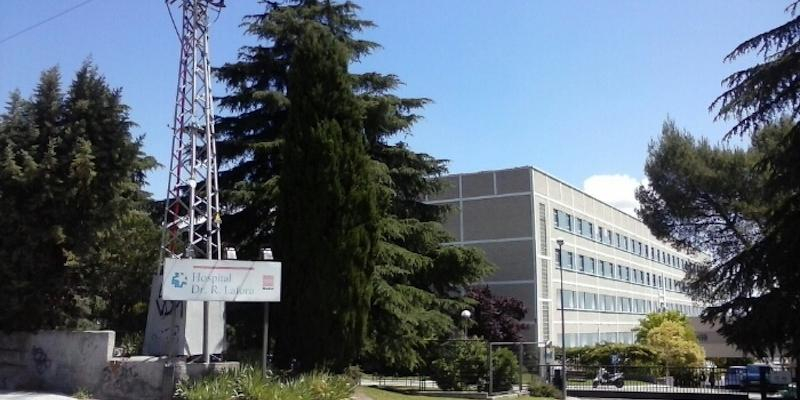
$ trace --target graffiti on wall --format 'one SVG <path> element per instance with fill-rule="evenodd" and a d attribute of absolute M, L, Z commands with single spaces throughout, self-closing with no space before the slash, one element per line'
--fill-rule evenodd
<path fill-rule="evenodd" d="M 46 352 L 42 348 L 37 346 L 33 346 L 32 351 L 31 350 L 34 365 L 37 373 L 41 375 L 45 373 L 49 369 L 51 365 L 51 361 L 48 356 Z"/>

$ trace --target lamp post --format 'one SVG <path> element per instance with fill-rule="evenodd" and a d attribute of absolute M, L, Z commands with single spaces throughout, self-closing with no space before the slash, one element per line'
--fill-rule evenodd
<path fill-rule="evenodd" d="M 471 313 L 470 311 L 466 309 L 462 311 L 460 315 L 463 320 L 464 332 L 464 339 L 467 339 L 467 335 L 468 321 L 471 317 Z"/>
<path fill-rule="evenodd" d="M 562 398 L 566 400 L 567 394 L 567 385 L 566 362 L 566 352 L 565 329 L 565 312 L 564 293 L 563 260 L 563 254 L 562 249 L 564 242 L 563 238 L 557 238 L 556 240 L 559 250 L 558 254 L 559 258 L 558 262 L 560 273 L 560 294 L 561 316 L 561 325 L 562 363 Z"/>

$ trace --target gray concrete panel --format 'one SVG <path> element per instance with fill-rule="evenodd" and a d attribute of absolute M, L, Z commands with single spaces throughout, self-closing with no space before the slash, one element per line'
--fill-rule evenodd
<path fill-rule="evenodd" d="M 505 170 L 496 172 L 497 190 L 498 194 L 514 193 L 521 192 L 530 192 L 532 183 L 531 176 L 531 169 L 527 168 L 516 168 L 518 169 Z"/>
<path fill-rule="evenodd" d="M 460 232 L 460 212 L 459 207 L 457 202 L 453 203 L 449 203 L 443 204 L 449 207 L 450 209 L 443 222 L 443 226 L 452 237 L 457 241 L 461 241 Z"/>
<path fill-rule="evenodd" d="M 459 197 L 458 176 L 447 176 L 439 178 L 443 186 L 440 192 L 429 196 L 429 200 L 433 201 L 436 200 L 441 200 L 454 199 Z"/>
<path fill-rule="evenodd" d="M 494 172 L 481 172 L 483 173 L 468 174 L 462 175 L 462 197 L 473 197 L 493 195 L 495 194 L 494 189 Z"/>
<path fill-rule="evenodd" d="M 532 246 L 532 241 L 528 240 L 523 241 L 482 243 L 470 245 L 481 249 L 486 253 L 488 259 L 497 266 L 497 270 L 490 276 L 485 279 L 489 281 L 531 280 L 535 279 L 534 270 L 534 258 Z"/>
<path fill-rule="evenodd" d="M 534 170 L 533 172 L 534 178 L 534 189 L 536 193 L 541 194 L 547 196 L 551 191 L 550 185 L 552 185 L 552 180 L 550 180 L 542 173 L 538 171 Z"/>
<path fill-rule="evenodd" d="M 463 207 L 464 241 L 524 237 L 533 237 L 533 224 L 531 212 L 531 195 L 516 196 L 502 197 L 469 201 L 464 201 Z"/>

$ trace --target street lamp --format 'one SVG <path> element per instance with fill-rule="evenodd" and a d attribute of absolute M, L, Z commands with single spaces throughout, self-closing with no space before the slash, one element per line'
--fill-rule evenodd
<path fill-rule="evenodd" d="M 566 362 L 566 352 L 565 329 L 565 310 L 564 295 L 564 282 L 563 271 L 564 267 L 563 262 L 563 254 L 562 249 L 564 242 L 564 238 L 557 238 L 556 240 L 559 250 L 558 255 L 559 259 L 557 260 L 560 272 L 560 294 L 561 316 L 562 333 L 561 337 L 562 351 L 562 398 L 566 400 L 567 394 L 567 385 Z"/>
<path fill-rule="evenodd" d="M 464 339 L 467 339 L 467 333 L 468 321 L 471 317 L 471 313 L 470 311 L 466 309 L 462 311 L 460 315 L 464 322 L 463 321 L 464 329 Z"/>

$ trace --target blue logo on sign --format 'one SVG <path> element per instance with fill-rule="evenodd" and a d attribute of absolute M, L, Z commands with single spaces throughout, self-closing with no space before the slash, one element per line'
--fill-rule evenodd
<path fill-rule="evenodd" d="M 174 276 L 173 276 L 171 280 L 171 284 L 176 288 L 181 288 L 187 284 L 187 280 L 184 274 L 180 272 L 176 272 Z"/>

